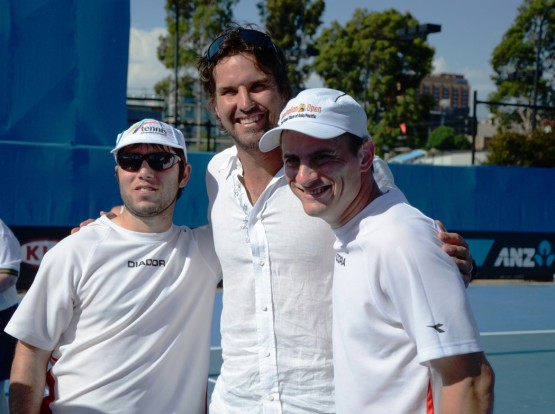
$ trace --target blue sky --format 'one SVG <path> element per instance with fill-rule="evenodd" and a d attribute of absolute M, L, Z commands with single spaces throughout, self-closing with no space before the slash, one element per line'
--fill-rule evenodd
<path fill-rule="evenodd" d="M 428 36 L 428 41 L 436 50 L 434 64 L 436 72 L 463 74 L 468 80 L 472 89 L 477 90 L 478 99 L 485 100 L 494 87 L 490 79 L 492 72 L 489 62 L 493 49 L 498 45 L 507 29 L 513 24 L 523 0 L 467 0 L 463 2 L 455 2 L 442 0 L 327 0 L 322 26 L 326 27 L 333 20 L 343 24 L 351 18 L 356 8 L 366 8 L 371 11 L 380 11 L 394 8 L 402 12 L 408 11 L 422 23 L 433 23 L 442 25 L 442 32 Z M 159 35 L 165 32 L 165 0 L 130 0 L 131 8 L 131 38 L 128 86 L 131 91 L 148 93 L 154 83 L 170 73 L 156 60 L 156 48 Z M 259 0 L 241 0 L 235 10 L 235 20 L 259 23 L 256 4 Z"/>

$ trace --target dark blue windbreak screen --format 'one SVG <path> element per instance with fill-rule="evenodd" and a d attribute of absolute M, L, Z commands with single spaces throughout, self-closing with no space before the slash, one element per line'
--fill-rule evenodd
<path fill-rule="evenodd" d="M 56 146 L 17 144 L 0 144 L 0 169 L 3 173 L 3 181 L 7 186 L 7 192 L 0 203 L 0 216 L 8 225 L 23 226 L 47 226 L 74 227 L 87 218 L 97 218 L 100 210 L 107 210 L 122 203 L 114 173 L 115 161 L 113 155 L 109 152 L 112 147 L 92 147 Z M 191 177 L 176 207 L 174 223 L 194 227 L 206 224 L 208 203 L 205 182 L 206 167 L 213 154 L 207 153 L 189 153 L 188 160 L 192 166 Z"/>
<path fill-rule="evenodd" d="M 1 0 L 0 8 L 0 141 L 6 141 L 87 145 L 113 145 L 114 134 L 126 128 L 126 90 L 130 13 L 128 0 Z"/>
<path fill-rule="evenodd" d="M 460 231 L 489 231 L 554 233 L 555 229 L 555 168 L 535 168 L 488 166 L 464 167 L 449 167 L 418 165 L 401 165 L 393 164 L 389 166 L 394 174 L 396 183 L 403 191 L 411 203 L 432 218 L 440 219 L 449 229 Z"/>

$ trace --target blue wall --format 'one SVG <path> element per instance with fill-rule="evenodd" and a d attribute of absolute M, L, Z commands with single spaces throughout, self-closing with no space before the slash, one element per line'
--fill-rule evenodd
<path fill-rule="evenodd" d="M 511 167 L 438 167 L 414 165 L 391 165 L 396 181 L 411 203 L 429 216 L 442 220 L 448 229 L 462 234 L 469 243 L 474 257 L 484 277 L 526 277 L 552 280 L 555 269 L 555 195 L 553 188 L 555 169 L 542 169 Z M 20 227 L 14 230 L 24 246 L 29 265 L 34 265 L 41 257 L 41 249 L 50 248 L 52 240 L 58 240 L 84 219 L 97 217 L 100 211 L 121 203 L 113 171 L 115 163 L 109 147 L 89 147 L 85 146 L 12 144 L 0 144 L 0 168 L 9 187 L 0 204 L 0 216 L 8 225 Z M 191 179 L 177 205 L 174 223 L 195 227 L 207 223 L 207 199 L 204 180 L 206 167 L 212 153 L 189 153 L 189 160 L 193 168 Z M 37 240 L 43 240 L 42 247 L 37 248 Z"/>
<path fill-rule="evenodd" d="M 555 168 L 548 169 L 536 168 L 487 166 L 464 167 L 449 167 L 418 165 L 403 165 L 395 164 L 390 166 L 394 174 L 396 183 L 405 193 L 410 202 L 431 217 L 439 219 L 450 229 L 462 231 L 495 231 L 555 233 Z"/>
<path fill-rule="evenodd" d="M 114 132 L 124 130 L 127 124 L 126 113 L 126 100 L 130 13 L 129 0 L 2 0 L 0 7 L 0 141 L 89 145 L 112 145 Z"/>
<path fill-rule="evenodd" d="M 16 144 L 0 144 L 0 167 L 8 184 L 8 191 L 0 205 L 0 217 L 10 226 L 45 226 L 74 227 L 85 219 L 98 217 L 100 210 L 109 210 L 112 206 L 122 204 L 114 174 L 115 160 L 110 151 L 112 147 L 56 146 Z M 190 153 L 188 158 L 192 165 L 192 176 L 178 203 L 174 222 L 195 227 L 207 223 L 207 199 L 205 187 L 205 177 L 206 165 L 213 154 L 205 153 Z M 114 143 L 117 134 L 113 134 Z"/>
<path fill-rule="evenodd" d="M 448 228 L 462 232 L 489 231 L 500 232 L 555 233 L 555 169 L 524 168 L 518 167 L 439 167 L 416 165 L 391 165 L 397 185 L 405 192 L 410 202 L 429 216 L 442 220 Z M 9 144 L 0 144 L 0 169 L 9 188 L 0 207 L 0 216 L 9 225 L 54 226 L 74 226 L 85 218 L 97 216 L 99 211 L 120 203 L 117 187 L 114 177 L 114 158 L 109 152 L 112 146 L 98 147 L 59 145 L 45 145 Z M 206 153 L 189 153 L 189 159 L 193 167 L 192 178 L 179 201 L 175 221 L 179 224 L 186 224 L 194 227 L 206 223 L 207 202 L 204 181 L 206 166 L 212 154 Z M 111 137 L 114 142 L 116 134 L 112 132 Z"/>

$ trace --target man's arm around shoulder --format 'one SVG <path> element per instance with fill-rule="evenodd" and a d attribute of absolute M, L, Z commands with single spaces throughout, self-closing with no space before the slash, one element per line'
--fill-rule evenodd
<path fill-rule="evenodd" d="M 445 414 L 493 414 L 494 386 L 494 371 L 482 352 L 473 353 L 442 358 L 431 361 L 432 368 L 440 373 L 443 383 L 440 413 Z"/>
<path fill-rule="evenodd" d="M 39 413 L 44 393 L 45 387 L 47 366 L 51 355 L 51 351 L 44 350 L 33 346 L 22 341 L 18 341 L 12 365 L 10 379 L 9 396 L 10 414 L 30 414 Z"/>

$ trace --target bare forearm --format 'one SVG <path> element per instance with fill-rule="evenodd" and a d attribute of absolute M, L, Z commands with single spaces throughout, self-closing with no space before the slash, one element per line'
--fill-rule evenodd
<path fill-rule="evenodd" d="M 454 414 L 489 414 L 493 413 L 494 392 L 494 373 L 488 361 L 482 353 L 477 353 L 442 359 L 448 362 L 439 369 L 442 376 L 443 384 L 441 403 L 441 413 Z M 441 363 L 431 363 L 437 369 Z"/>
<path fill-rule="evenodd" d="M 38 349 L 29 345 L 18 342 L 14 359 L 11 370 L 9 394 L 10 410 L 10 414 L 28 414 L 39 413 L 41 404 L 43 398 L 45 386 L 47 364 L 51 352 Z"/>
<path fill-rule="evenodd" d="M 471 380 L 469 384 L 460 384 L 443 387 L 441 408 L 440 412 L 450 414 L 493 414 L 493 392 L 485 392 L 480 384 L 473 384 Z"/>

